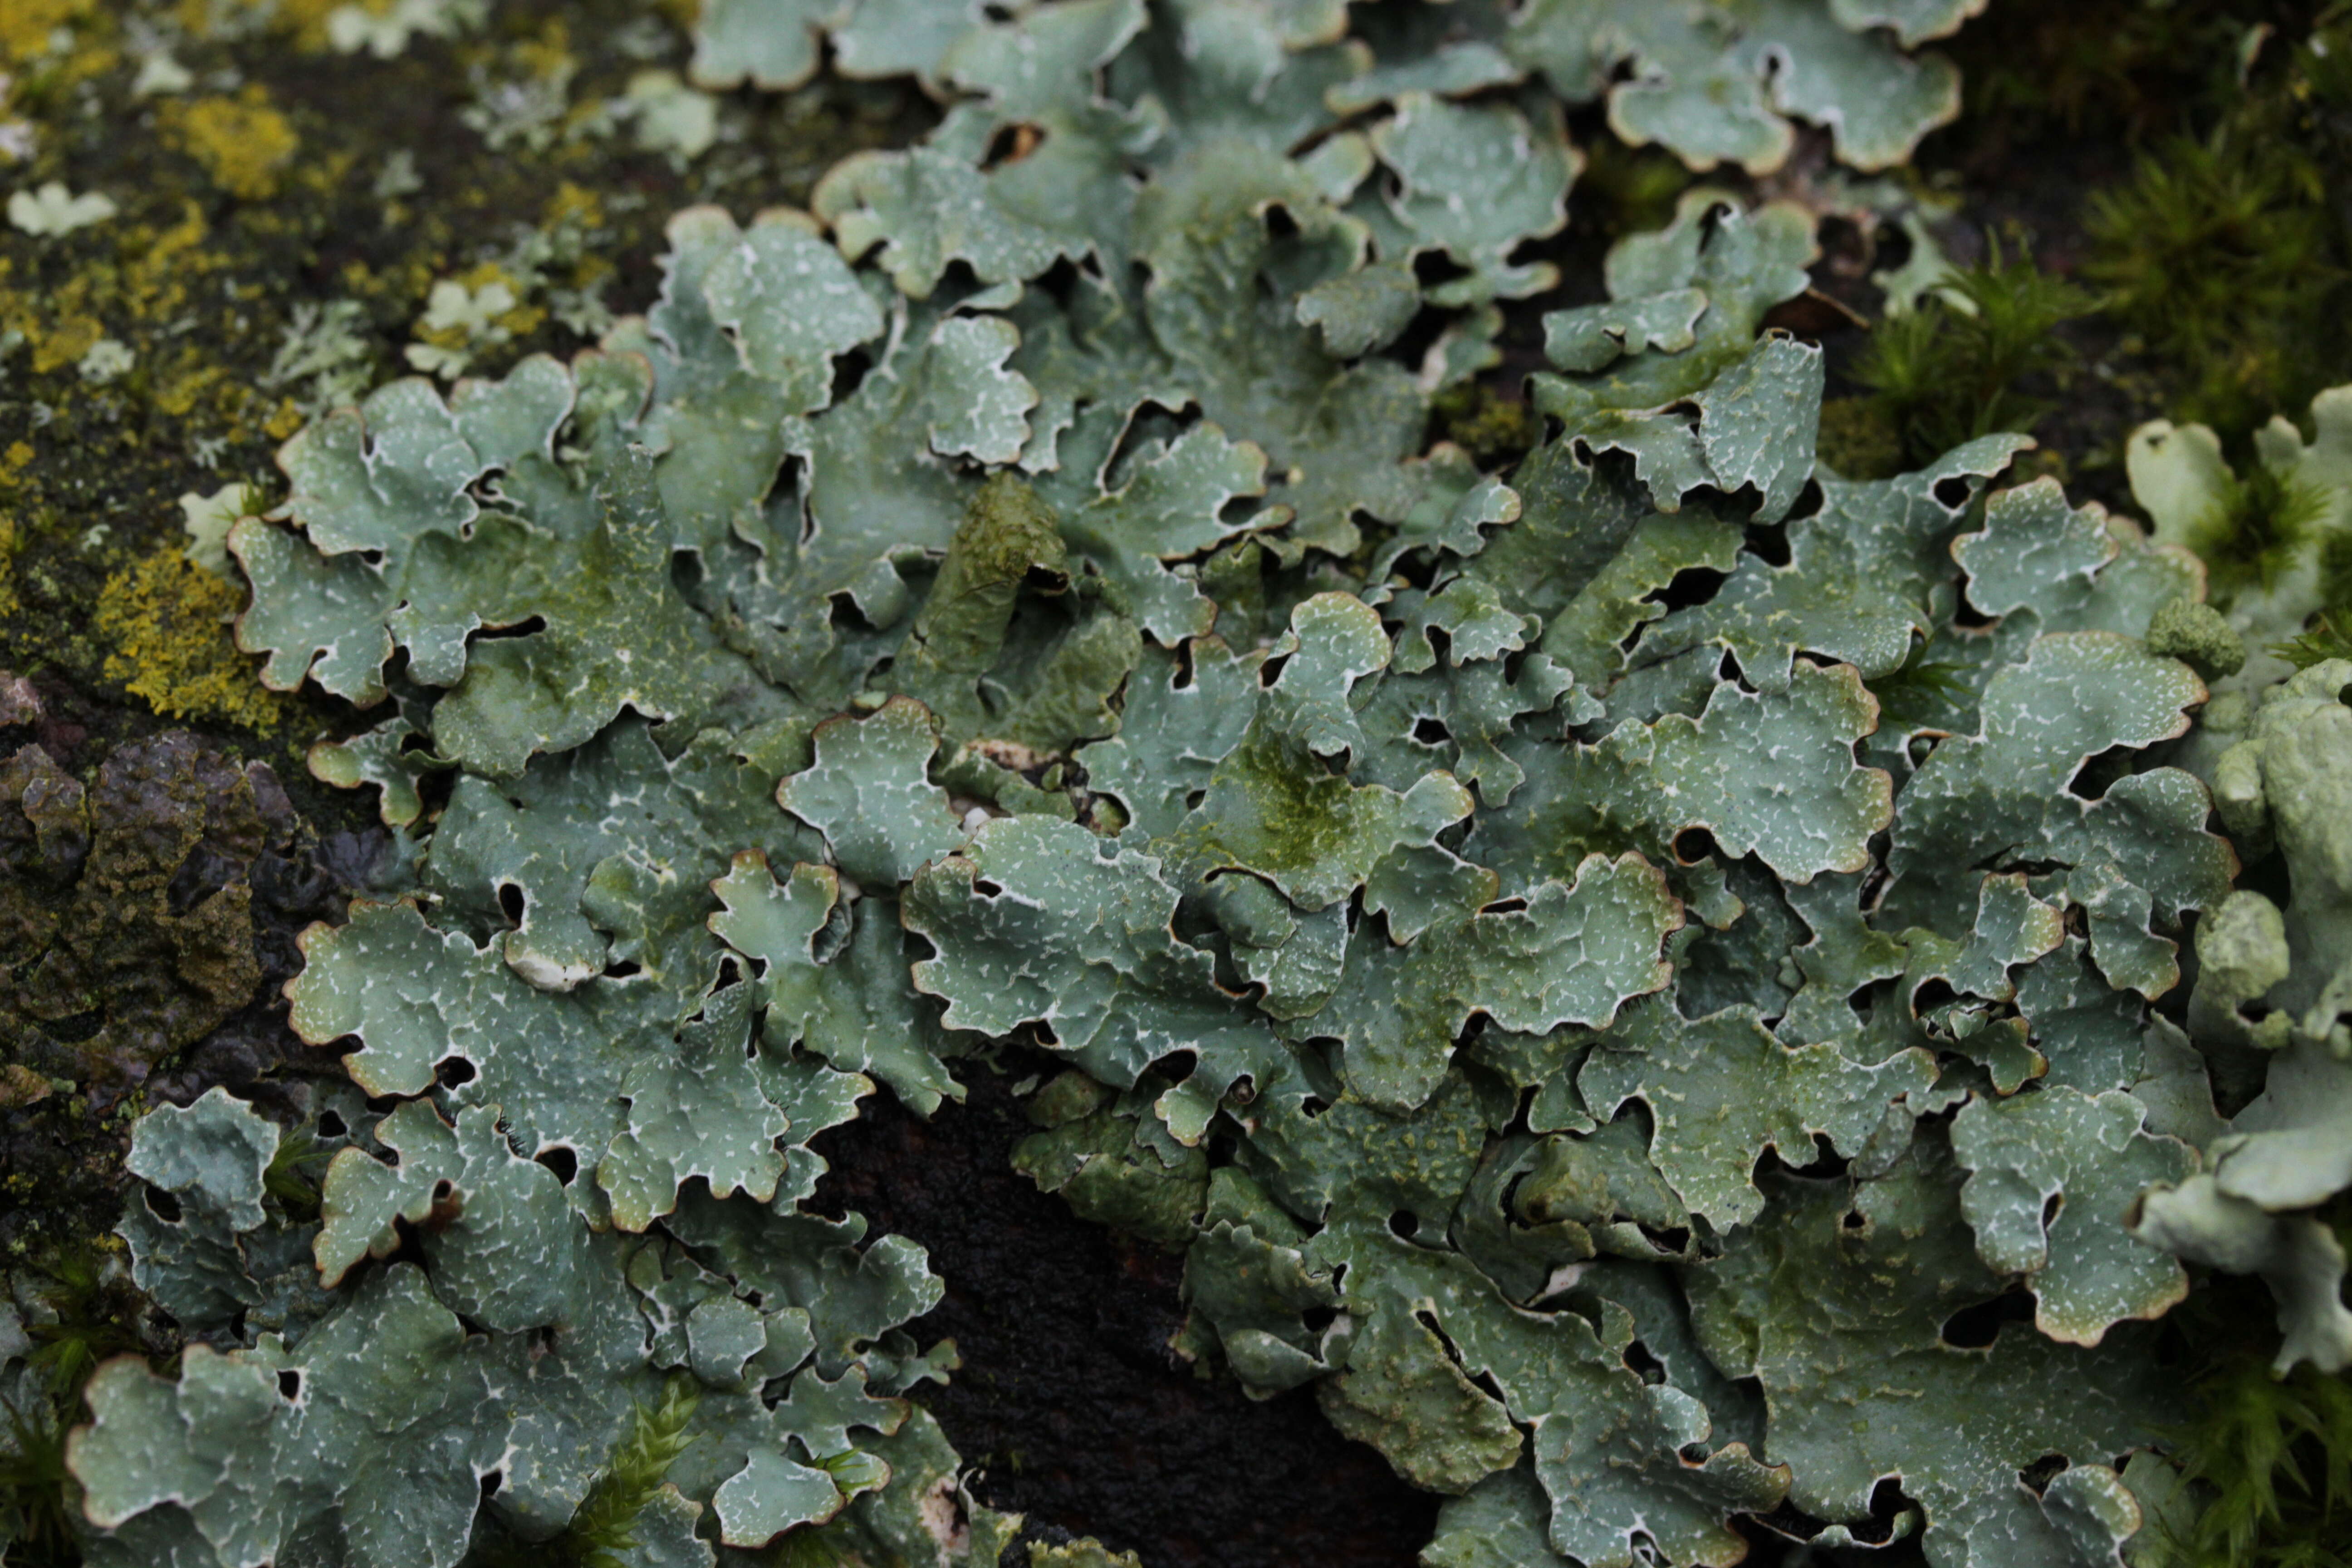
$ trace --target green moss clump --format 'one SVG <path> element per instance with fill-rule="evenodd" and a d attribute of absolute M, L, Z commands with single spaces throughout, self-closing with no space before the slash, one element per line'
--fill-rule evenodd
<path fill-rule="evenodd" d="M 1601 226 L 1612 236 L 1658 229 L 1672 220 L 1677 196 L 1694 182 L 1693 173 L 1681 160 L 1658 146 L 1631 148 L 1611 137 L 1595 138 L 1588 146 L 1588 161 L 1576 184 L 1577 201 L 1595 206 Z"/>
<path fill-rule="evenodd" d="M 1868 395 L 1828 399 L 1823 403 L 1816 447 L 1817 459 L 1842 477 L 1854 481 L 1889 479 L 1903 470 L 1904 445 L 1899 423 L 1883 404 Z"/>
<path fill-rule="evenodd" d="M 0 1275 L 0 1333 L 16 1325 L 27 1352 L 0 1384 L 0 1550 L 12 1568 L 69 1568 L 81 1563 L 79 1492 L 65 1465 L 68 1433 L 83 1414 L 81 1390 L 100 1360 L 142 1348 L 138 1324 L 145 1301 L 131 1285 L 118 1238 L 108 1236 L 48 1246 Z"/>
<path fill-rule="evenodd" d="M 628 1427 L 566 1528 L 550 1542 L 529 1545 L 495 1528 L 482 1533 L 467 1561 L 478 1568 L 618 1568 L 646 1561 L 639 1530 L 663 1489 L 670 1469 L 697 1436 L 688 1429 L 702 1397 L 694 1378 L 674 1373 L 654 1404 L 639 1402 L 633 1408 Z M 802 1539 L 797 1531 L 787 1542 Z"/>
<path fill-rule="evenodd" d="M 82 1416 L 82 1387 L 102 1359 L 142 1349 L 138 1323 L 147 1300 L 131 1287 L 120 1238 L 95 1237 L 43 1247 L 0 1272 L 0 1343 L 16 1337 L 21 1360 L 9 1363 L 0 1383 L 0 1547 L 11 1568 L 71 1568 L 81 1561 L 80 1490 L 66 1469 L 66 1435 Z"/>
<path fill-rule="evenodd" d="M 1919 308 L 1879 323 L 1853 374 L 1869 390 L 1876 416 L 1900 442 L 1902 462 L 1889 465 L 1874 452 L 1885 474 L 1924 464 L 1937 455 L 1975 437 L 2000 431 L 2030 432 L 2053 405 L 2025 389 L 2027 377 L 2060 372 L 2071 356 L 2054 333 L 2063 324 L 2089 313 L 2095 301 L 2085 290 L 2041 270 L 2027 254 L 2007 257 L 1996 240 L 1986 263 L 1958 272 L 1946 286 L 1924 298 Z"/>
<path fill-rule="evenodd" d="M 2331 659 L 2352 659 L 2352 626 L 2340 622 L 2333 614 L 2322 612 L 2305 630 L 2293 639 L 2272 646 L 2269 651 L 2300 670 Z"/>
<path fill-rule="evenodd" d="M 635 1525 L 663 1484 L 667 1472 L 691 1439 L 686 1428 L 699 1401 L 699 1392 L 691 1378 L 675 1374 L 665 1387 L 659 1403 L 649 1407 L 641 1404 L 633 1410 L 631 1428 L 558 1543 L 559 1559 L 586 1568 L 623 1568 L 625 1555 L 636 1546 Z"/>
<path fill-rule="evenodd" d="M 2304 555 L 2315 532 L 2327 521 L 2330 500 L 2323 491 L 2296 483 L 2263 466 L 2254 465 L 2242 476 L 2230 476 L 2220 498 L 2191 525 L 2189 544 L 2207 564 L 2215 597 L 2224 602 L 2244 588 L 2271 586 L 2281 573 Z"/>
<path fill-rule="evenodd" d="M 2186 1479 L 2206 1500 L 2192 1527 L 2166 1532 L 2156 1544 L 2157 1561 L 2171 1568 L 2344 1568 L 2352 1537 L 2352 1381 L 2303 1366 L 2282 1380 L 2260 1355 L 2248 1354 L 2225 1361 L 2196 1385 L 2194 1422 L 2176 1436 L 2176 1454 Z"/>
<path fill-rule="evenodd" d="M 2314 389 L 2310 343 L 2335 336 L 2326 318 L 2339 281 L 2326 214 L 2305 186 L 2305 175 L 2270 142 L 2255 148 L 2232 138 L 2200 143 L 2182 137 L 2143 157 L 2131 182 L 2095 196 L 2092 229 L 2098 247 L 2086 272 L 2111 291 L 2111 310 L 2153 353 L 2178 366 L 2188 381 L 2182 405 L 2189 415 L 2221 427 L 2243 430 L 2272 407 L 2294 404 Z"/>
<path fill-rule="evenodd" d="M 2258 0 L 2076 0 L 2062 7 L 2005 2 L 1993 5 L 1946 46 L 1962 67 L 1966 106 L 1962 122 L 1976 135 L 2007 151 L 2028 142 L 2057 137 L 2077 142 L 2088 136 L 2143 136 L 2189 112 L 2209 110 L 2234 96 L 2236 55 L 2249 26 L 2284 9 Z"/>
<path fill-rule="evenodd" d="M 1443 391 L 1433 400 L 1432 416 L 1437 436 L 1460 447 L 1484 468 L 1507 463 L 1528 452 L 1542 437 L 1542 419 L 1529 405 L 1481 383 L 1465 383 Z"/>
<path fill-rule="evenodd" d="M 2352 226 L 2340 201 L 2347 154 L 2352 147 L 2352 11 L 2338 5 L 2269 74 L 2255 77 L 2197 132 L 2170 135 L 2142 155 L 2130 180 L 2095 197 L 2090 228 L 2095 246 L 2085 276 L 2108 289 L 2108 309 L 2179 384 L 2170 412 L 2213 426 L 2227 437 L 2242 436 L 2280 406 L 2297 406 L 2337 379 L 2352 350 Z"/>
<path fill-rule="evenodd" d="M 45 1400 L 0 1397 L 0 1541 L 7 1542 L 8 1560 L 27 1568 L 67 1568 L 82 1561 L 72 1520 L 76 1511 L 65 1460 L 68 1424 Z"/>

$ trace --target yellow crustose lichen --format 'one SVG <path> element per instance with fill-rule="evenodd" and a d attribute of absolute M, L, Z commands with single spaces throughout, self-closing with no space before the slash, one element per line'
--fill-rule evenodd
<path fill-rule="evenodd" d="M 268 731 L 285 716 L 286 700 L 260 687 L 233 641 L 228 623 L 243 602 L 239 589 L 185 560 L 177 548 L 166 545 L 110 576 L 101 591 L 96 616 L 97 630 L 114 646 L 105 664 L 105 678 L 121 682 L 159 713 L 171 718 L 208 718 Z"/>
<path fill-rule="evenodd" d="M 43 53 L 48 47 L 52 34 L 89 9 L 88 0 L 11 0 L 0 9 L 0 60 L 26 61 Z"/>
<path fill-rule="evenodd" d="M 247 200 L 264 200 L 277 194 L 282 175 L 300 148 L 300 138 L 286 116 L 270 105 L 266 90 L 255 84 L 233 97 L 215 97 L 166 105 L 159 117 L 167 142 L 200 163 L 213 180 L 229 194 Z"/>

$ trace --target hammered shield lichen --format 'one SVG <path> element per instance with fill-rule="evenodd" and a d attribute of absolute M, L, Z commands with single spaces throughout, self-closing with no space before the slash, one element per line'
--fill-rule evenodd
<path fill-rule="evenodd" d="M 141 1124 L 129 1237 L 147 1288 L 218 1330 L 168 1378 L 126 1360 L 100 1371 L 71 1453 L 98 1562 L 456 1563 L 561 1538 L 613 1495 L 603 1464 L 667 1411 L 640 1560 L 994 1563 L 1011 1524 L 956 1492 L 957 1463 L 908 1396 L 956 1363 L 908 1331 L 942 1293 L 920 1247 L 815 1207 L 819 1134 L 882 1085 L 928 1116 L 1012 1046 L 1058 1059 L 1014 1162 L 1082 1212 L 1184 1255 L 1182 1352 L 1262 1396 L 1309 1385 L 1330 1421 L 1446 1501 L 1425 1563 L 1734 1563 L 1764 1529 L 1832 1549 L 1915 1531 L 1937 1565 L 2108 1563 L 2141 1528 L 2167 1399 L 2147 1326 L 2186 1293 L 2181 1258 L 2271 1277 L 2297 1355 L 2341 1364 L 2340 1255 L 2309 1214 L 2352 1179 L 2295 1155 L 2342 1132 L 2327 828 L 2302 780 L 2340 751 L 2342 667 L 2269 699 L 2228 752 L 2171 752 L 2209 699 L 2197 560 L 2043 481 L 1996 488 L 2024 438 L 1990 435 L 1897 478 L 1851 482 L 1817 465 L 1823 352 L 1767 319 L 1807 289 L 1814 214 L 1703 187 L 1608 253 L 1604 300 L 1543 318 L 1542 439 L 1502 470 L 1429 437 L 1433 399 L 1501 361 L 1503 310 L 1560 281 L 1521 248 L 1560 231 L 1583 163 L 1561 105 L 1601 100 L 1622 136 L 1765 172 L 1811 120 L 1856 166 L 1894 163 L 1957 107 L 1952 68 L 1913 47 L 1960 26 L 1968 3 L 1461 4 L 1442 43 L 1339 5 L 1054 0 L 1034 6 L 713 0 L 701 16 L 696 79 L 781 88 L 816 70 L 918 76 L 948 107 L 925 141 L 839 164 L 800 213 L 677 215 L 656 303 L 568 363 L 529 357 L 500 380 L 396 381 L 286 443 L 287 499 L 227 538 L 254 590 L 237 632 L 267 679 L 379 710 L 313 764 L 415 836 L 415 879 L 307 934 L 291 1017 L 375 1101 L 340 1133 L 314 1219 L 253 1191 L 278 1131 L 226 1100 Z M 2224 1136 L 2198 1058 L 2157 1014 L 2200 914 L 2198 1043 L 2288 1049 Z M 2266 923 L 2208 822 L 2209 778 L 2240 841 L 2271 834 L 2299 880 L 2292 910 Z M 1964 1345 L 1948 1326 L 2016 1289 L 2034 1310 Z M 69 831 L 26 809 L 18 857 L 47 868 Z"/>

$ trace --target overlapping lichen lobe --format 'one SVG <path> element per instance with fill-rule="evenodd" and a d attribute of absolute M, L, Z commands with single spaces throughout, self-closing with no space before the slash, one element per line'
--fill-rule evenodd
<path fill-rule="evenodd" d="M 246 591 L 184 561 L 176 496 L 266 477 L 269 450 L 301 424 L 306 407 L 268 373 L 298 305 L 352 300 L 365 310 L 361 338 L 379 367 L 397 366 L 400 342 L 435 280 L 475 266 L 520 225 L 575 225 L 596 237 L 549 279 L 583 289 L 616 269 L 615 308 L 652 300 L 661 216 L 698 194 L 664 161 L 627 155 L 607 136 L 499 153 L 453 123 L 469 81 L 451 46 L 422 37 L 398 60 L 328 54 L 327 18 L 344 0 L 174 0 L 160 31 L 197 82 L 180 93 L 133 95 L 140 62 L 125 28 L 142 8 L 104 0 L 0 0 L 0 121 L 35 137 L 32 162 L 0 160 L 0 195 L 50 177 L 118 203 L 118 217 L 64 236 L 33 237 L 0 221 L 0 334 L 25 333 L 0 362 L 0 660 L 33 677 L 47 710 L 29 721 L 0 709 L 0 1242 L 100 1234 L 121 1215 L 121 1116 L 226 1082 L 268 1105 L 300 1093 L 301 1047 L 286 1028 L 275 985 L 300 965 L 293 933 L 313 919 L 341 917 L 341 889 L 364 881 L 384 840 L 362 806 L 315 787 L 276 745 L 311 739 L 294 721 L 324 710 L 262 690 L 221 622 Z M 771 199 L 794 200 L 844 144 L 898 140 L 903 123 L 932 113 L 911 88 L 870 88 L 811 89 L 805 102 L 756 109 L 755 139 L 783 170 Z M 250 826 L 178 822 L 183 780 L 148 779 L 152 813 L 108 826 L 131 802 L 100 798 L 110 746 L 151 745 L 175 725 L 205 754 L 193 794 L 249 791 L 265 844 L 251 853 Z M 524 0 L 498 7 L 499 36 L 516 38 L 564 11 L 584 106 L 637 68 L 609 40 L 644 8 L 635 0 Z M 568 351 L 580 341 L 550 320 L 532 320 L 502 354 Z M 102 384 L 79 374 L 81 359 L 110 337 L 133 354 L 131 369 Z M 283 796 L 271 775 L 237 766 L 257 753 L 284 772 L 309 826 L 278 837 Z M 373 192 L 387 158 L 411 153 L 423 185 L 394 200 Z"/>

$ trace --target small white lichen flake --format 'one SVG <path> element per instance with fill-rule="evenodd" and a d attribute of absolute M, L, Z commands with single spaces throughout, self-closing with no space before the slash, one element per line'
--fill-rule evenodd
<path fill-rule="evenodd" d="M 718 137 L 718 105 L 715 97 L 686 85 L 674 71 L 656 68 L 634 73 L 625 97 L 613 105 L 615 113 L 635 118 L 636 140 L 647 150 L 670 153 L 681 166 L 709 149 Z"/>
<path fill-rule="evenodd" d="M 190 542 L 182 553 L 193 563 L 226 580 L 236 581 L 226 547 L 227 533 L 239 518 L 257 509 L 244 483 L 232 483 L 207 496 L 193 491 L 183 494 L 177 502 L 184 514 L 183 531 Z"/>
<path fill-rule="evenodd" d="M 37 237 L 57 237 L 112 218 L 119 210 L 113 200 L 100 192 L 71 195 L 62 182 L 49 180 L 36 190 L 21 190 L 10 195 L 6 210 L 10 223 L 21 232 Z"/>
<path fill-rule="evenodd" d="M 338 53 L 352 54 L 365 48 L 378 59 L 391 59 L 404 52 L 413 37 L 420 34 L 437 38 L 450 38 L 466 27 L 480 25 L 487 14 L 485 0 L 393 0 L 390 5 L 345 4 L 330 13 L 327 21 L 328 40 Z"/>
<path fill-rule="evenodd" d="M 83 381 L 98 385 L 105 385 L 118 379 L 131 369 L 135 362 L 135 354 L 127 345 L 113 338 L 102 338 L 89 350 L 79 363 L 79 373 Z"/>

